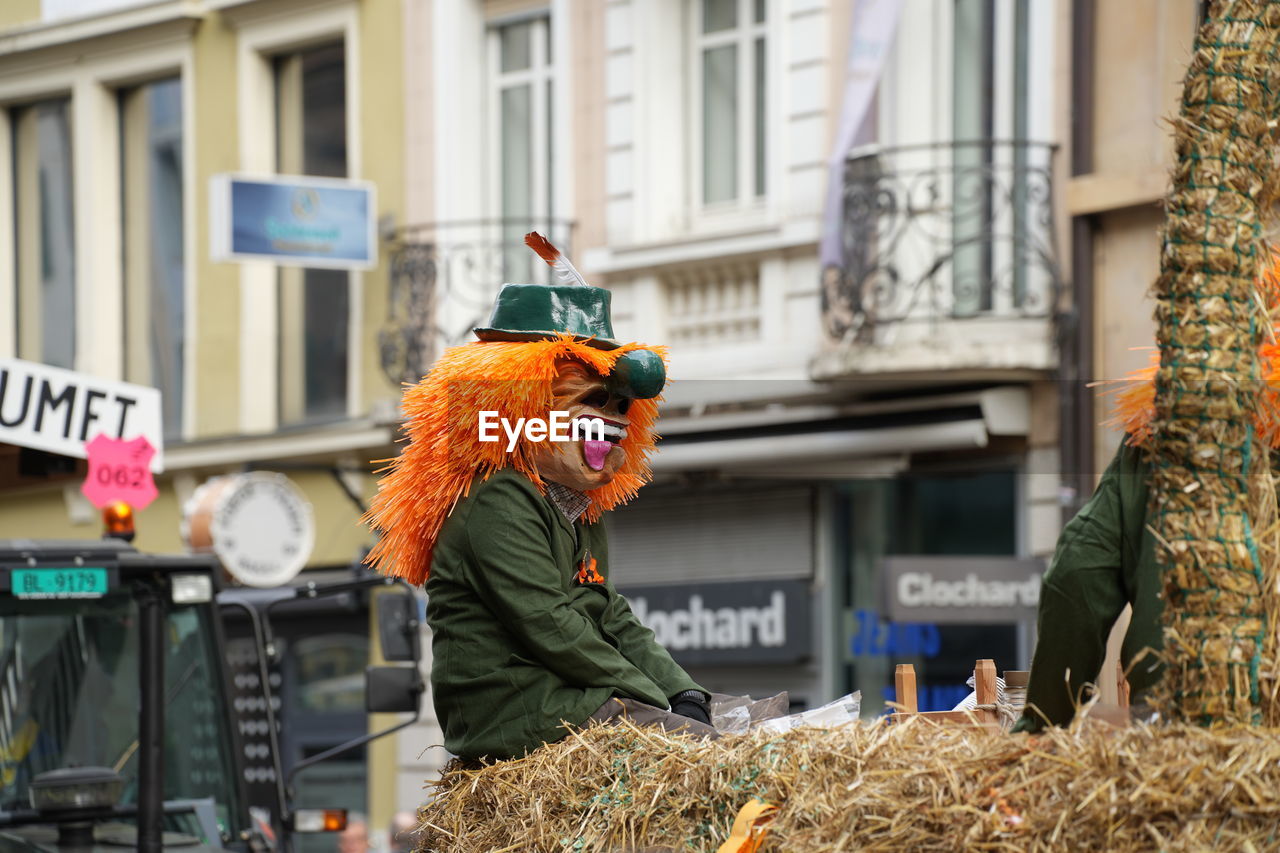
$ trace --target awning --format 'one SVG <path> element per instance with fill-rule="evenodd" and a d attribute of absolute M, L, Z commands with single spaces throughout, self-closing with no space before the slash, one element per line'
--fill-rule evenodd
<path fill-rule="evenodd" d="M 852 459 L 880 459 L 861 476 L 876 475 L 881 467 L 887 466 L 883 473 L 889 473 L 898 466 L 884 458 L 894 459 L 910 453 L 985 447 L 988 442 L 988 431 L 984 420 L 974 419 L 921 425 L 876 429 L 823 432 L 799 432 L 783 435 L 692 442 L 661 446 L 653 461 L 654 473 L 729 468 L 746 468 L 763 473 L 791 464 L 813 464 L 821 466 Z M 852 471 L 839 472 L 845 466 L 836 466 L 832 471 L 842 476 L 855 475 Z M 820 468 L 808 470 L 816 475 Z"/>
<path fill-rule="evenodd" d="M 740 471 L 767 477 L 845 478 L 890 476 L 906 467 L 911 454 L 987 447 L 991 436 L 1026 435 L 1029 429 L 1029 393 L 1025 387 L 1005 386 L 931 397 L 914 397 L 896 401 L 879 401 L 871 404 L 774 406 L 758 411 L 682 418 L 657 425 L 660 433 L 670 437 L 661 443 L 652 463 L 657 475 L 692 470 Z M 899 420 L 909 415 L 909 422 L 886 423 L 880 419 Z M 852 416 L 858 425 L 842 428 Z"/>

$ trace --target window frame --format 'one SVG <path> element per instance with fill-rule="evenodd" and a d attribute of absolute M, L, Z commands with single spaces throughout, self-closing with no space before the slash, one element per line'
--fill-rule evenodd
<path fill-rule="evenodd" d="M 101 217 L 102 209 L 119 210 L 122 188 L 118 95 L 121 90 L 159 79 L 176 77 L 180 80 L 184 109 L 182 114 L 184 297 L 188 305 L 194 304 L 195 256 L 194 154 L 193 87 L 193 49 L 186 30 L 177 27 L 171 36 L 157 40 L 153 34 L 123 34 L 83 51 L 60 53 L 55 61 L 12 64 L 0 71 L 0 209 L 15 209 L 11 110 L 52 98 L 69 97 L 73 186 L 74 258 L 77 272 L 74 288 L 75 314 L 73 370 L 121 382 L 125 375 L 123 248 L 123 224 L 118 216 Z M 17 357 L 16 315 L 16 250 L 12 228 L 0 229 L 0 357 Z M 181 439 L 192 438 L 196 395 L 195 349 L 198 345 L 194 313 L 189 311 L 185 319 Z"/>
<path fill-rule="evenodd" d="M 567 203 L 564 188 L 573 176 L 564 156 L 571 142 L 566 133 L 559 139 L 553 121 L 563 107 L 562 62 L 563 45 L 558 40 L 556 9 L 546 5 L 484 20 L 484 49 L 481 53 L 480 69 L 483 74 L 484 170 L 484 210 L 493 224 L 479 229 L 480 240 L 497 242 L 497 264 L 494 271 L 503 282 L 549 282 L 549 270 L 542 264 L 532 263 L 532 255 L 524 245 L 524 233 L 537 230 L 556 241 L 557 221 Z M 521 85 L 530 86 L 530 210 L 526 221 L 503 210 L 503 194 L 508 184 L 503 178 L 503 133 L 502 92 Z M 502 29 L 530 24 L 529 68 L 505 72 L 502 68 Z"/>
<path fill-rule="evenodd" d="M 277 145 L 274 61 L 279 55 L 332 42 L 343 43 L 346 81 L 347 180 L 361 180 L 361 118 L 359 14 L 354 3 L 307 8 L 291 15 L 246 18 L 237 22 L 237 100 L 239 111 L 240 173 L 275 175 Z M 239 269 L 241 293 L 239 396 L 239 431 L 244 434 L 272 433 L 283 426 L 280 409 L 279 280 L 276 263 L 245 263 Z M 363 271 L 347 271 L 348 301 L 348 352 L 345 420 L 356 420 L 361 414 L 362 385 Z M 292 428 L 304 428 L 318 422 L 305 420 L 287 424 Z"/>
<path fill-rule="evenodd" d="M 129 156 L 125 140 L 130 124 L 123 102 L 127 93 L 139 94 L 150 85 L 177 80 L 181 110 L 179 150 L 182 158 L 183 274 L 183 318 L 182 363 L 179 380 L 183 401 L 179 408 L 179 428 L 171 433 L 165 423 L 165 439 L 183 440 L 193 435 L 192 415 L 187 400 L 194 400 L 190 386 L 193 377 L 194 291 L 194 266 L 196 259 L 190 256 L 193 248 L 189 233 L 194 224 L 189 222 L 194 188 L 191 162 L 192 145 L 188 137 L 192 116 L 188 81 L 179 74 L 158 74 L 115 87 L 119 182 L 117 202 L 120 206 L 121 338 L 121 377 L 128 381 L 150 384 L 156 381 L 156 365 L 151 357 L 154 343 L 149 330 L 143 330 L 144 342 L 130 341 L 132 297 L 151 294 L 151 283 L 142 286 L 131 281 L 128 268 L 130 231 L 125 206 L 133 179 L 126 173 Z M 147 382 L 132 378 L 130 360 L 138 347 L 143 348 L 150 375 Z M 149 175 L 142 185 L 149 195 L 152 189 Z M 152 306 L 148 303 L 144 312 L 150 320 Z M 137 285 L 145 294 L 135 294 L 130 291 Z M 159 385 L 151 384 L 163 392 Z"/>
<path fill-rule="evenodd" d="M 756 193 L 757 147 L 756 143 L 757 101 L 761 93 L 755 83 L 761 78 L 763 90 L 763 115 L 758 118 L 768 130 L 777 98 L 774 85 L 773 58 L 776 48 L 771 42 L 770 24 L 776 11 L 773 3 L 764 2 L 764 19 L 758 23 L 754 20 L 754 0 L 736 0 L 738 18 L 736 27 L 708 34 L 702 33 L 702 13 L 706 0 L 690 0 L 686 7 L 688 87 L 687 93 L 689 204 L 696 218 L 715 218 L 745 212 L 754 212 L 767 208 L 776 183 L 772 167 L 776 145 L 765 144 L 762 164 L 763 192 Z M 736 46 L 737 111 L 735 132 L 737 164 L 734 196 L 727 200 L 706 202 L 704 190 L 704 91 L 703 57 L 706 50 L 729 45 Z M 755 54 L 756 42 L 761 39 L 764 44 L 763 76 L 759 75 Z"/>
<path fill-rule="evenodd" d="M 501 95 L 505 88 L 526 84 L 530 86 L 531 124 L 533 128 L 531 152 L 531 223 L 550 222 L 557 216 L 559 196 L 555 184 L 560 147 L 553 143 L 554 127 L 552 123 L 558 100 L 560 84 L 553 40 L 555 36 L 551 7 L 544 7 L 523 13 L 485 21 L 484 81 L 486 123 L 489 129 L 486 155 L 490 179 L 486 194 L 487 208 L 496 220 L 506 216 L 503 206 L 502 154 L 503 130 Z M 501 71 L 501 32 L 504 27 L 532 24 L 529 68 L 517 71 Z M 552 45 L 551 59 L 548 55 L 547 46 Z M 539 127 L 546 128 L 545 133 L 536 132 Z"/>
<path fill-rule="evenodd" d="M 14 175 L 12 200 L 7 209 L 14 214 L 15 232 L 18 236 L 14 244 L 14 280 L 13 307 L 15 318 L 13 332 L 17 357 L 66 369 L 74 367 L 76 354 L 75 330 L 78 320 L 76 285 L 80 277 L 75 262 L 75 217 L 76 213 L 74 148 L 75 135 L 70 94 L 64 94 L 9 107 L 11 153 L 8 164 Z M 61 260 L 70 264 L 71 318 L 70 364 L 55 364 L 44 359 L 48 348 L 45 335 L 46 263 L 56 250 L 46 242 L 46 210 L 51 201 L 50 189 L 43 180 L 40 122 L 43 109 L 54 105 L 61 114 L 60 118 L 65 127 L 67 183 L 71 233 L 63 236 L 70 240 L 70 257 Z M 32 208 L 19 216 L 16 209 L 20 200 L 34 201 Z M 35 326 L 33 341 L 24 340 L 23 325 Z M 36 258 L 28 258 L 23 249 L 28 242 Z M 40 352 L 24 352 L 24 344 Z M 35 198 L 25 199 L 28 192 Z"/>
<path fill-rule="evenodd" d="M 351 417 L 350 383 L 352 332 L 350 325 L 355 295 L 351 287 L 351 271 L 322 265 L 276 264 L 277 308 L 276 339 L 277 343 L 276 412 L 280 426 L 305 427 L 340 422 Z M 274 173 L 303 175 L 309 180 L 348 181 L 349 156 L 342 162 L 343 175 L 316 175 L 306 172 L 306 55 L 314 51 L 338 47 L 341 52 L 344 83 L 349 80 L 347 46 L 342 38 L 308 44 L 271 54 L 275 152 Z M 339 412 L 312 413 L 309 396 L 308 337 L 310 333 L 306 317 L 317 283 L 313 276 L 317 272 L 321 278 L 346 279 L 346 368 L 348 375 Z M 344 85 L 342 106 L 344 135 L 347 131 L 350 96 Z M 286 88 L 293 90 L 286 98 L 284 94 Z M 344 136 L 343 147 L 346 154 L 347 142 Z M 285 310 L 291 304 L 297 310 Z"/>

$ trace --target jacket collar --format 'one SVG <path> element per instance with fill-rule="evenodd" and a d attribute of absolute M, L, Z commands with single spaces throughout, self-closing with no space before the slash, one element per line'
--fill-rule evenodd
<path fill-rule="evenodd" d="M 564 519 L 571 525 L 577 522 L 590 506 L 590 499 L 583 493 L 561 484 L 545 480 L 547 497 L 556 508 Z"/>

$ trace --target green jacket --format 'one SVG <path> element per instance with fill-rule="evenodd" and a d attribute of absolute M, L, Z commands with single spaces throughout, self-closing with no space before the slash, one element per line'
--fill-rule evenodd
<path fill-rule="evenodd" d="M 437 715 L 444 731 L 446 748 L 461 757 L 507 759 L 566 736 L 562 723 L 580 724 L 615 694 L 667 709 L 669 698 L 684 690 L 700 688 L 635 617 L 608 579 L 608 547 L 604 524 L 571 523 L 525 476 L 509 468 L 473 483 L 469 497 L 460 500 L 440 532 L 426 589 L 428 621 L 433 631 L 432 688 Z M 578 567 L 589 550 L 604 583 L 578 582 Z"/>
<path fill-rule="evenodd" d="M 1029 709 L 1032 704 L 1055 726 L 1070 723 L 1083 684 L 1116 678 L 1113 672 L 1100 673 L 1109 631 L 1127 603 L 1132 605 L 1132 619 L 1122 645 L 1121 655 L 1134 697 L 1154 685 L 1160 674 L 1155 658 L 1149 653 L 1135 664 L 1131 664 L 1146 648 L 1161 649 L 1161 576 L 1147 514 L 1150 467 L 1141 450 L 1122 444 L 1103 476 L 1093 496 L 1063 530 L 1048 572 L 1044 577 L 1038 614 L 1038 636 L 1027 693 L 1028 709 L 1015 730 L 1037 730 L 1044 722 Z"/>

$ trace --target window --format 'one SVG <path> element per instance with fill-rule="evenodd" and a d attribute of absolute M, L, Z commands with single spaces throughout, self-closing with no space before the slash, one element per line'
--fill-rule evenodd
<path fill-rule="evenodd" d="M 287 424 L 343 418 L 347 412 L 350 306 L 350 274 L 344 270 L 280 268 L 279 274 L 279 397 L 280 421 Z M 337 42 L 277 57 L 274 64 L 276 88 L 277 171 L 282 174 L 347 177 L 346 57 L 343 43 Z"/>
<path fill-rule="evenodd" d="M 543 16 L 490 28 L 492 117 L 496 129 L 496 168 L 490 173 L 498 175 L 497 210 L 502 221 L 503 273 L 505 281 L 529 282 L 542 273 L 532 254 L 523 245 L 523 235 L 532 228 L 548 229 L 553 215 L 553 87 L 551 30 L 548 17 Z"/>
<path fill-rule="evenodd" d="M 12 133 L 16 275 L 16 338 L 19 357 L 69 369 L 74 368 L 75 346 L 75 288 L 76 284 L 70 99 L 58 98 L 16 109 L 11 112 Z"/>
<path fill-rule="evenodd" d="M 1012 182 L 1008 190 L 1010 222 L 1000 223 L 1001 191 L 993 177 L 1011 166 L 1013 175 L 1025 175 L 1030 164 L 1026 144 L 1029 138 L 1029 0 L 1015 0 L 1007 6 L 1010 27 L 1000 22 L 996 0 L 954 0 L 954 20 L 952 72 L 953 100 L 952 137 L 955 141 L 952 226 L 955 249 L 953 283 L 954 315 L 971 316 L 998 308 L 995 275 L 1001 264 L 993 234 L 999 228 L 1012 229 L 1016 246 L 1028 240 L 1029 195 L 1025 180 Z M 1028 269 L 1025 257 L 1010 267 L 1009 304 L 1019 308 L 1026 298 Z M 996 56 L 1011 54 L 1012 73 L 1007 84 L 998 82 Z M 998 149 L 990 141 L 1012 137 L 1011 163 L 998 162 Z"/>
<path fill-rule="evenodd" d="M 695 5 L 695 53 L 694 62 L 699 133 L 697 171 L 700 177 L 700 198 L 703 205 L 725 205 L 766 195 L 767 46 L 767 3 L 763 0 L 700 0 Z"/>
<path fill-rule="evenodd" d="M 138 775 L 140 629 L 135 587 L 126 581 L 99 599 L 34 601 L 6 595 L 0 598 L 0 741 L 0 802 L 7 809 L 27 801 L 31 781 L 41 773 L 69 766 L 107 766 L 120 773 L 128 790 L 136 790 Z M 216 655 L 222 652 L 213 642 L 216 611 L 209 607 L 171 606 L 162 635 L 165 680 L 164 791 L 166 800 L 211 799 L 219 826 L 234 837 L 239 834 L 239 789 L 234 780 L 235 765 Z"/>
<path fill-rule="evenodd" d="M 156 387 L 162 392 L 162 416 L 166 437 L 181 438 L 184 384 L 186 308 L 184 262 L 182 92 L 180 78 L 170 78 L 123 90 L 119 94 L 122 191 L 125 379 Z"/>

